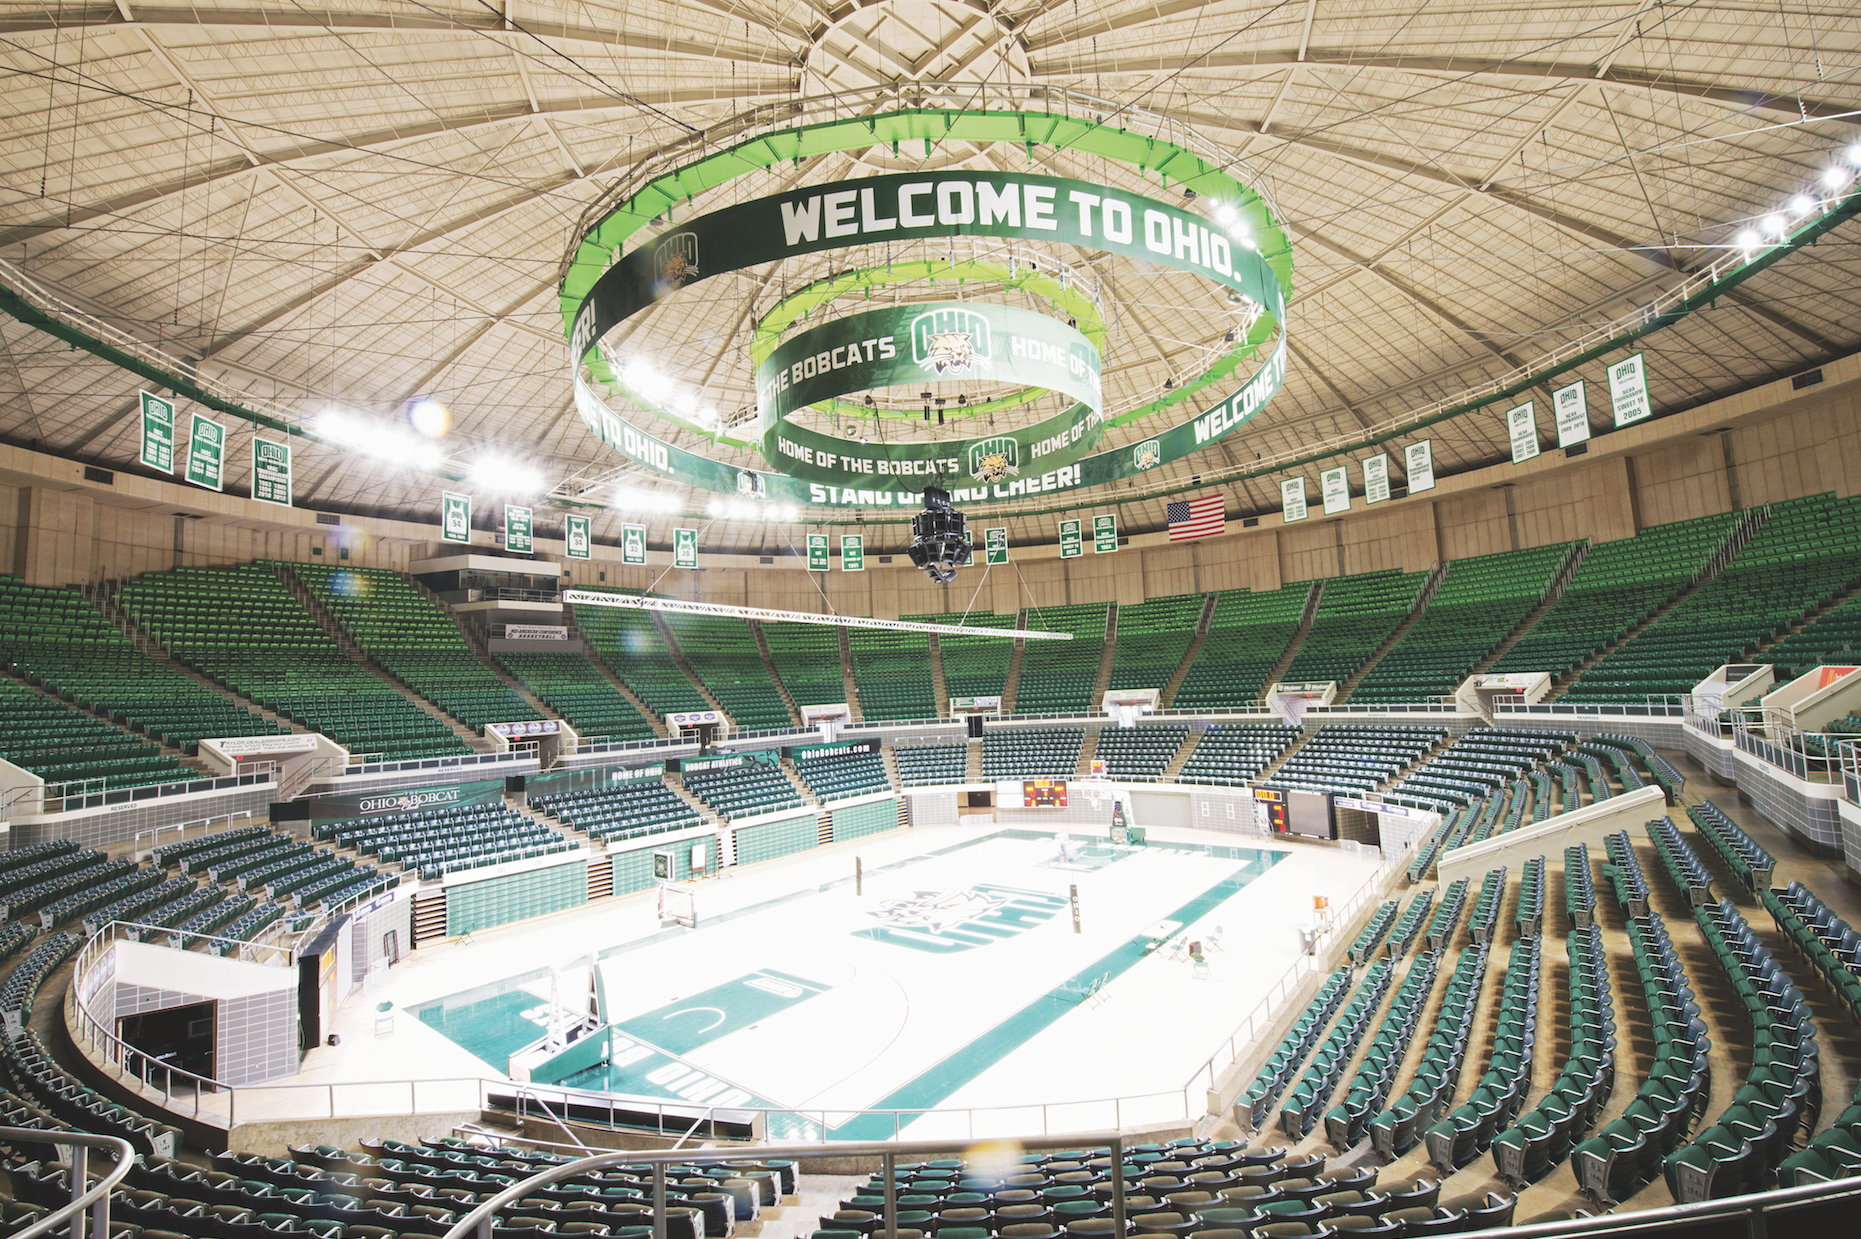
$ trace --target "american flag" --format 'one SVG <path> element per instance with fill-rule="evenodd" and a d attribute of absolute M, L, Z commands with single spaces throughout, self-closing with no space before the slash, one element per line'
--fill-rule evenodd
<path fill-rule="evenodd" d="M 1169 502 L 1166 506 L 1169 538 L 1171 542 L 1221 534 L 1225 525 L 1225 497 L 1219 494 L 1185 501 Z"/>

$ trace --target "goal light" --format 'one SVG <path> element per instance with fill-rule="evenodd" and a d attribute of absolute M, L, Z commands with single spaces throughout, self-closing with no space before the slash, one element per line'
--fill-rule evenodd
<path fill-rule="evenodd" d="M 909 551 L 911 561 L 935 583 L 948 584 L 956 578 L 956 568 L 971 564 L 971 551 L 965 517 L 951 505 L 949 493 L 931 486 L 923 491 L 924 511 L 911 519 L 912 541 Z"/>

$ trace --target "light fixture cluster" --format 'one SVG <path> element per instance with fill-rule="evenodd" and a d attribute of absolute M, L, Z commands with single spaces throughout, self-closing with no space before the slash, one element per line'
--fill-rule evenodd
<path fill-rule="evenodd" d="M 796 505 L 769 503 L 747 499 L 735 499 L 713 498 L 708 505 L 708 514 L 715 519 L 793 523 L 799 520 L 799 509 Z"/>
<path fill-rule="evenodd" d="M 721 429 L 721 415 L 715 406 L 700 400 L 698 394 L 682 386 L 643 358 L 636 357 L 624 358 L 616 357 L 611 359 L 619 378 L 636 395 L 708 431 Z"/>
<path fill-rule="evenodd" d="M 648 491 L 628 486 L 617 486 L 613 490 L 609 505 L 612 509 L 627 512 L 670 515 L 679 512 L 684 505 L 678 496 L 665 492 Z"/>
<path fill-rule="evenodd" d="M 359 416 L 331 408 L 316 417 L 315 431 L 323 439 L 371 458 L 418 470 L 435 471 L 441 467 L 445 458 L 440 445 L 404 427 Z"/>
<path fill-rule="evenodd" d="M 1216 220 L 1236 243 L 1248 249 L 1257 249 L 1257 243 L 1247 222 L 1230 203 L 1222 202 L 1215 207 L 1214 214 Z"/>
<path fill-rule="evenodd" d="M 535 495 L 546 489 L 543 477 L 537 470 L 519 461 L 495 455 L 484 455 L 473 462 L 470 475 L 473 483 L 493 491 L 515 495 Z"/>
<path fill-rule="evenodd" d="M 1743 228 L 1734 238 L 1733 244 L 1748 260 L 1763 250 L 1782 243 L 1803 220 L 1820 211 L 1825 212 L 1854 191 L 1857 177 L 1861 175 L 1861 142 L 1848 147 L 1820 174 L 1818 189 L 1795 193 L 1777 210 L 1763 216 L 1754 227 Z"/>

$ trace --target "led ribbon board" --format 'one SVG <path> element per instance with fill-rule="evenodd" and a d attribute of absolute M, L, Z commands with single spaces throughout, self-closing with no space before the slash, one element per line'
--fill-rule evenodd
<path fill-rule="evenodd" d="M 1104 485 L 1192 453 L 1233 430 L 1262 408 L 1283 380 L 1286 349 L 1284 309 L 1291 282 L 1290 245 L 1262 198 L 1224 169 L 1186 148 L 1082 118 L 1046 113 L 927 109 L 887 113 L 768 133 L 654 179 L 582 233 L 566 265 L 561 297 L 574 362 L 606 381 L 618 380 L 595 347 L 609 329 L 678 288 L 715 274 L 802 254 L 888 241 L 973 235 L 1068 243 L 1191 271 L 1223 284 L 1261 308 L 1247 332 L 1207 370 L 1154 402 L 1119 413 L 1111 424 L 1123 424 L 1185 400 L 1229 375 L 1281 326 L 1272 352 L 1245 387 L 1149 440 L 1055 468 L 952 493 L 961 502 Z M 896 175 L 827 184 L 733 206 L 690 220 L 627 252 L 629 238 L 697 193 L 782 161 L 906 138 L 1052 144 L 1155 170 L 1233 211 L 1260 248 L 1241 247 L 1195 212 L 1088 183 L 1028 174 L 950 172 Z M 632 425 L 606 405 L 577 372 L 575 380 L 577 410 L 596 435 L 657 473 L 700 488 L 822 506 L 889 506 L 915 503 L 918 484 L 873 479 L 871 486 L 848 487 L 735 468 L 683 451 Z"/>
<path fill-rule="evenodd" d="M 1031 469 L 1039 473 L 1073 463 L 1096 446 L 1102 427 L 1099 353 L 1081 333 L 1044 315 L 1017 308 L 977 302 L 936 302 L 887 307 L 850 315 L 797 334 L 776 348 L 757 370 L 758 420 L 765 458 L 792 477 L 857 489 L 891 477 L 949 486 L 959 479 L 993 484 Z M 1061 414 L 1007 433 L 961 441 L 866 444 L 841 439 L 785 421 L 790 412 L 848 392 L 895 385 L 968 377 L 1041 387 L 1072 397 L 1077 403 Z"/>

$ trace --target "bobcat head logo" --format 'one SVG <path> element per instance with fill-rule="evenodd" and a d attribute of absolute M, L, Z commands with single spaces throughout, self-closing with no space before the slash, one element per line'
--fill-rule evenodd
<path fill-rule="evenodd" d="M 700 277 L 696 234 L 685 232 L 670 235 L 662 239 L 655 248 L 654 263 L 657 281 L 666 292 L 678 288 Z"/>
<path fill-rule="evenodd" d="M 1161 464 L 1161 452 L 1159 440 L 1153 439 L 1134 445 L 1132 459 L 1133 467 L 1139 471 L 1146 471 Z"/>
<path fill-rule="evenodd" d="M 1004 436 L 978 442 L 971 446 L 969 454 L 970 476 L 976 480 L 986 483 L 998 482 L 1018 473 L 1018 445 L 1014 439 Z"/>
<path fill-rule="evenodd" d="M 978 369 L 989 369 L 992 352 L 989 320 L 984 315 L 960 306 L 946 306 L 917 316 L 910 325 L 913 360 L 936 377 L 959 377 Z"/>
<path fill-rule="evenodd" d="M 966 374 L 973 364 L 975 357 L 970 332 L 951 332 L 930 333 L 928 354 L 924 364 L 939 376 Z"/>

